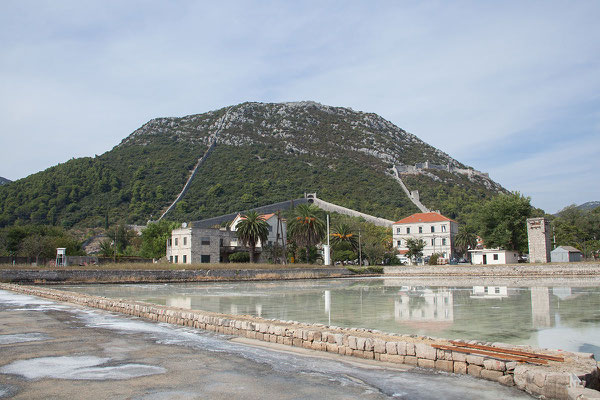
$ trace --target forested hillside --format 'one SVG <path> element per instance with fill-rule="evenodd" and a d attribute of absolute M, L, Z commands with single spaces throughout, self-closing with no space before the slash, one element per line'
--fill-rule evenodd
<path fill-rule="evenodd" d="M 197 161 L 208 148 L 212 140 L 216 140 L 216 148 L 200 168 L 184 198 L 166 218 L 176 220 L 194 220 L 303 196 L 303 192 L 316 192 L 325 200 L 388 219 L 399 219 L 417 210 L 390 175 L 390 168 L 397 163 L 410 164 L 427 161 L 467 168 L 462 164 L 375 114 L 358 112 L 345 108 L 330 107 L 311 102 L 273 104 L 246 103 L 202 114 L 178 118 L 160 118 L 152 120 L 134 132 L 113 149 L 98 157 L 75 159 L 0 187 L 0 227 L 18 224 L 51 224 L 65 227 L 82 226 L 94 227 L 117 222 L 139 224 L 158 217 L 176 197 Z M 410 190 L 420 190 L 422 202 L 431 209 L 438 209 L 454 218 L 462 219 L 480 202 L 504 190 L 496 183 L 483 177 L 473 177 L 441 171 L 431 171 L 430 175 L 415 175 L 403 177 Z"/>

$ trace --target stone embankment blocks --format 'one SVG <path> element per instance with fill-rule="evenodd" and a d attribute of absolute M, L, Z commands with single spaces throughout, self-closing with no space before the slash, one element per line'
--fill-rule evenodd
<path fill-rule="evenodd" d="M 544 354 L 564 356 L 565 363 L 551 362 L 547 365 L 524 364 L 493 357 L 470 354 L 449 350 L 437 349 L 431 345 L 450 345 L 449 340 L 411 335 L 388 334 L 366 329 L 329 327 L 321 324 L 308 324 L 291 321 L 269 320 L 256 317 L 187 310 L 139 302 L 93 296 L 39 287 L 32 287 L 9 284 L 0 284 L 0 289 L 11 290 L 18 292 L 126 314 L 143 318 L 259 340 L 383 362 L 413 365 L 459 374 L 466 374 L 511 386 L 513 385 L 534 395 L 557 399 L 600 399 L 600 383 L 598 366 L 591 353 L 575 353 L 546 350 Z M 533 349 L 494 343 L 495 347 L 527 351 Z"/>

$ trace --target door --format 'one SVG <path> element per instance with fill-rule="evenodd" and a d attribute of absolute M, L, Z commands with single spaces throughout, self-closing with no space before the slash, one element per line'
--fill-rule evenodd
<path fill-rule="evenodd" d="M 483 263 L 484 265 L 487 264 L 487 255 L 484 254 L 483 257 Z"/>

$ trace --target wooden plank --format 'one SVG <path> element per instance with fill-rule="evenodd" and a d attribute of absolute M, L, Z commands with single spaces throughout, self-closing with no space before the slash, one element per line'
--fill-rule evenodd
<path fill-rule="evenodd" d="M 454 351 L 465 353 L 482 355 L 487 356 L 498 359 L 510 361 L 516 361 L 537 364 L 544 365 L 549 364 L 547 360 L 531 358 L 520 356 L 506 354 L 481 350 L 477 349 L 473 349 L 462 347 L 432 344 L 431 346 L 438 349 Z"/>
<path fill-rule="evenodd" d="M 489 346 L 470 344 L 460 342 L 450 341 L 455 346 L 471 348 L 490 351 L 523 356 L 549 360 L 553 361 L 564 362 L 564 357 L 560 356 L 554 356 L 536 353 L 501 348 Z"/>

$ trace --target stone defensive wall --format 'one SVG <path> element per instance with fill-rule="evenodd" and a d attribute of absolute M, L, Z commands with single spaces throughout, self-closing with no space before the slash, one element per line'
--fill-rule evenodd
<path fill-rule="evenodd" d="M 11 283 L 43 284 L 80 283 L 143 283 L 231 281 L 276 280 L 302 279 L 335 278 L 350 276 L 351 272 L 344 268 L 298 268 L 276 269 L 250 269 L 244 270 L 236 269 L 163 270 L 151 270 L 71 269 L 38 269 L 34 270 L 22 269 L 0 269 L 0 282 Z"/>
<path fill-rule="evenodd" d="M 99 297 L 40 287 L 0 284 L 1 289 L 62 301 L 157 321 L 196 328 L 268 342 L 390 363 L 410 365 L 458 374 L 466 374 L 511 386 L 515 385 L 520 389 L 544 398 L 561 399 L 600 399 L 599 369 L 593 354 L 534 349 L 528 347 L 494 343 L 451 341 L 444 339 L 386 333 L 374 330 L 338 327 L 261 318 L 242 315 L 231 315 L 175 308 L 146 303 Z M 510 361 L 511 357 L 487 352 L 447 350 L 462 344 L 472 346 L 490 346 L 500 351 L 535 351 L 538 356 L 560 358 L 564 361 L 547 361 L 534 364 L 528 362 Z"/>

